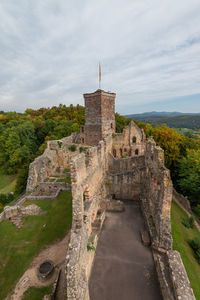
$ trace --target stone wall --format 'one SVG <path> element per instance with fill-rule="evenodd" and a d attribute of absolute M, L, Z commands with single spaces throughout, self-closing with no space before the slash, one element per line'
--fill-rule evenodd
<path fill-rule="evenodd" d="M 113 146 L 112 150 L 113 156 L 117 158 L 122 158 L 120 157 L 125 156 L 144 155 L 146 146 L 146 137 L 144 131 L 137 126 L 132 120 L 129 125 L 125 128 L 124 129 L 122 134 L 117 134 L 113 135 Z"/>
<path fill-rule="evenodd" d="M 49 176 L 54 174 L 57 170 L 64 169 L 70 169 L 70 162 L 71 158 L 79 153 L 79 148 L 74 152 L 69 150 L 70 145 L 74 143 L 77 138 L 78 138 L 76 132 L 70 136 L 59 140 L 47 141 L 47 148 L 42 155 L 38 157 L 30 164 L 26 190 L 28 192 L 32 192 L 36 186 L 45 181 Z"/>
<path fill-rule="evenodd" d="M 116 159 L 110 155 L 109 158 L 109 166 L 106 181 L 110 194 L 114 198 L 124 200 L 140 200 L 142 209 L 147 226 L 149 230 L 152 242 L 152 246 L 157 249 L 162 248 L 166 250 L 172 248 L 171 226 L 170 215 L 172 196 L 172 190 L 173 188 L 169 170 L 164 167 L 164 153 L 162 149 L 156 145 L 155 141 L 151 138 L 145 143 L 145 147 L 143 147 L 144 155 Z M 114 138 L 112 151 L 117 146 Z M 133 124 L 128 126 L 128 128 L 132 127 L 137 125 Z M 144 136 L 143 140 L 146 140 Z"/>
<path fill-rule="evenodd" d="M 104 218 L 99 218 L 101 202 L 105 197 L 104 179 L 106 170 L 108 163 L 108 154 L 111 150 L 112 144 L 112 139 L 110 135 L 105 140 L 100 142 L 97 147 L 89 147 L 85 153 L 82 153 L 73 158 L 70 165 L 71 173 L 73 204 L 73 217 L 71 235 L 70 244 L 67 255 L 67 266 L 66 270 L 67 282 L 67 300 L 88 300 L 89 298 L 88 283 L 92 264 L 95 252 L 93 251 L 88 251 L 88 244 L 92 243 L 94 247 L 96 246 L 100 229 Z"/>
<path fill-rule="evenodd" d="M 141 191 L 141 201 L 142 209 L 145 219 L 147 226 L 149 230 L 152 241 L 152 246 L 156 249 L 162 249 L 164 250 L 171 249 L 172 245 L 171 226 L 171 220 L 170 213 L 171 209 L 172 193 L 173 188 L 169 170 L 164 166 L 164 152 L 161 148 L 157 146 L 154 140 L 151 137 L 147 142 L 146 146 L 145 161 L 146 168 L 141 174 L 141 183 L 143 187 Z"/>
<path fill-rule="evenodd" d="M 109 158 L 109 172 L 106 178 L 106 185 L 109 193 L 113 199 L 128 200 L 139 200 L 141 192 L 141 173 L 145 166 L 145 161 L 144 156 L 136 156 L 123 159 L 116 159 L 110 155 Z"/>
<path fill-rule="evenodd" d="M 193 214 L 191 208 L 189 200 L 185 198 L 182 194 L 179 194 L 174 188 L 173 190 L 173 197 L 174 201 L 178 202 L 181 206 L 185 208 L 185 210 L 186 210 L 191 214 Z"/>
<path fill-rule="evenodd" d="M 82 142 L 91 145 L 97 145 L 99 141 L 105 138 L 109 135 L 115 132 L 115 93 L 104 92 L 103 90 L 97 90 L 96 92 L 87 94 L 84 93 L 86 122 L 84 128 L 82 128 L 82 132 L 81 136 Z"/>
<path fill-rule="evenodd" d="M 171 250 L 164 254 L 160 254 L 154 253 L 154 257 L 156 264 L 156 268 L 161 288 L 163 299 L 170 300 L 196 300 L 192 289 L 186 272 L 182 261 L 180 255 L 177 251 Z"/>

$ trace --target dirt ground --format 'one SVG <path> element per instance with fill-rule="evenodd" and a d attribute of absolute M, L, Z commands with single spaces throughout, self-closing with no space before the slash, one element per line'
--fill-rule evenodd
<path fill-rule="evenodd" d="M 42 251 L 33 261 L 31 267 L 25 272 L 16 285 L 15 289 L 11 297 L 8 298 L 11 300 L 19 300 L 23 298 L 23 294 L 28 288 L 32 286 L 39 287 L 48 286 L 52 284 L 55 280 L 58 273 L 58 269 L 57 267 L 53 275 L 50 279 L 43 282 L 37 278 L 37 269 L 40 264 L 44 261 L 48 259 L 54 262 L 54 266 L 61 266 L 65 259 L 69 242 L 70 235 L 70 231 L 61 241 L 49 246 Z"/>

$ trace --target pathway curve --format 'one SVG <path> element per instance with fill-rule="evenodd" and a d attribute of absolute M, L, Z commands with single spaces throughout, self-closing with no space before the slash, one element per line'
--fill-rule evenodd
<path fill-rule="evenodd" d="M 151 250 L 143 245 L 141 241 L 140 233 L 144 228 L 143 218 L 141 214 L 138 202 L 125 202 L 125 211 L 121 213 L 108 213 L 101 233 L 97 248 L 94 264 L 91 275 L 90 284 L 90 300 L 162 300 Z"/>

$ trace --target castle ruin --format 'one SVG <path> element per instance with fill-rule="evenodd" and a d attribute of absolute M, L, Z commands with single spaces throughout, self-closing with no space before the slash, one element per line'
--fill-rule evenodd
<path fill-rule="evenodd" d="M 164 164 L 164 151 L 157 146 L 153 138 L 146 139 L 145 133 L 132 121 L 121 134 L 115 133 L 115 94 L 99 90 L 90 94 L 84 94 L 86 114 L 85 126 L 81 127 L 80 133 L 75 133 L 58 141 L 49 141 L 45 152 L 30 165 L 27 186 L 27 190 L 37 197 L 37 191 L 51 194 L 55 196 L 57 192 L 68 187 L 45 182 L 47 177 L 53 174 L 59 169 L 61 173 L 64 169 L 70 169 L 71 179 L 71 188 L 73 199 L 73 217 L 70 242 L 66 257 L 66 300 L 90 300 L 89 283 L 96 251 L 90 251 L 89 247 L 97 247 L 100 234 L 106 215 L 106 211 L 123 211 L 123 200 L 136 201 L 139 205 L 144 219 L 146 230 L 146 236 L 149 236 L 149 243 L 152 251 L 163 299 L 169 300 L 180 299 L 195 299 L 184 267 L 178 252 L 172 250 L 171 220 L 170 215 L 173 187 L 169 171 Z M 76 145 L 75 152 L 70 150 L 71 145 Z"/>

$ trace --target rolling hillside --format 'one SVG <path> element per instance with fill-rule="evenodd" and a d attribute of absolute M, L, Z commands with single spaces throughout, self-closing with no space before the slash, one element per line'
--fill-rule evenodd
<path fill-rule="evenodd" d="M 153 124 L 165 124 L 170 127 L 177 128 L 179 128 L 200 129 L 200 113 L 188 113 L 188 114 L 177 112 L 146 112 L 148 113 L 136 114 L 126 115 L 126 117 L 143 122 L 145 122 Z"/>

